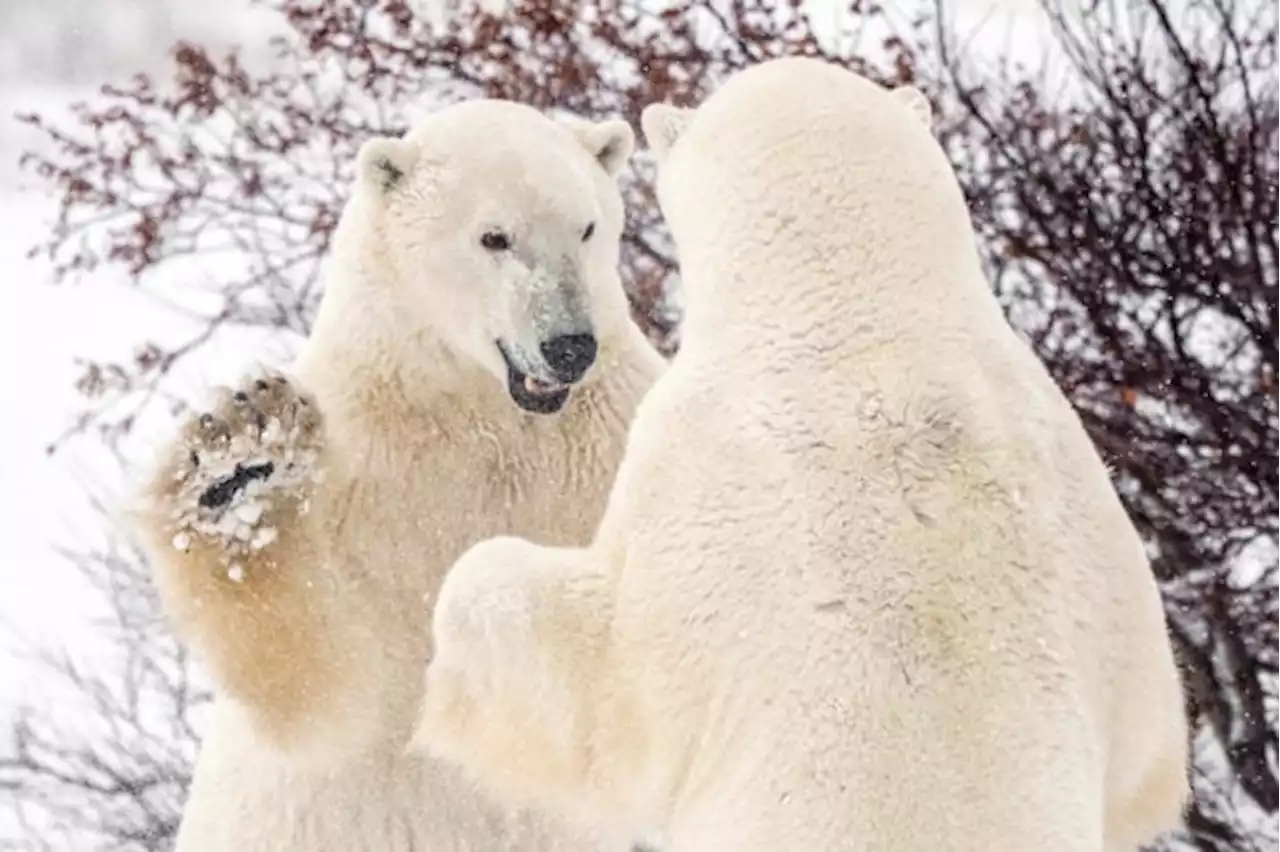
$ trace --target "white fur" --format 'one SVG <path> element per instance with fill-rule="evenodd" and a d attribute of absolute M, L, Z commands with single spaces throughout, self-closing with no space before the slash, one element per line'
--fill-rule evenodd
<path fill-rule="evenodd" d="M 416 741 L 510 799 L 608 815 L 631 833 L 651 829 L 665 837 L 667 851 L 904 850 L 1125 852 L 1177 820 L 1185 788 L 1186 730 L 1160 603 L 1143 549 L 1078 418 L 1037 359 L 1010 330 L 984 278 L 963 198 L 948 162 L 926 127 L 920 94 L 893 92 L 815 60 L 785 59 L 742 71 L 692 114 L 653 106 L 643 118 L 660 160 L 659 201 L 676 238 L 688 298 L 683 349 L 642 404 L 602 522 L 591 546 L 555 548 L 508 536 L 478 543 L 450 570 L 434 613 L 435 644 Z"/>
<path fill-rule="evenodd" d="M 430 113 L 403 139 L 372 139 L 360 152 L 354 191 L 335 234 L 321 314 L 291 377 L 269 387 L 249 377 L 239 403 L 227 394 L 205 423 L 226 423 L 239 437 L 221 445 L 195 420 L 149 483 L 142 527 L 170 616 L 211 670 L 220 692 L 177 844 L 181 852 L 317 852 L 329 850 L 599 849 L 591 833 L 497 805 L 441 763 L 403 753 L 422 690 L 420 673 L 431 652 L 426 621 L 444 570 L 471 542 L 509 529 L 534 538 L 587 543 L 601 512 L 634 407 L 664 365 L 631 321 L 616 269 L 624 213 L 615 178 L 631 151 L 634 135 L 624 122 L 554 122 L 529 108 L 501 101 L 478 101 Z M 521 412 L 507 391 L 507 369 L 495 341 L 504 341 L 523 371 L 546 375 L 540 343 L 565 331 L 595 333 L 600 355 L 559 414 Z M 238 522 L 214 523 L 195 497 L 233 466 L 235 454 L 277 470 L 228 509 L 276 532 L 267 542 L 230 552 Z M 310 456 L 252 437 L 253 405 L 272 421 L 308 411 L 297 437 Z M 488 251 L 479 242 L 487 229 L 501 229 L 513 239 L 510 250 Z M 287 463 L 314 459 L 316 476 Z"/>

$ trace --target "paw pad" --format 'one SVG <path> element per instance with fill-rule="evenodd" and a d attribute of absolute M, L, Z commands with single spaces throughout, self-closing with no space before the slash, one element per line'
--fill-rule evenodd
<path fill-rule="evenodd" d="M 200 494 L 197 504 L 204 508 L 216 508 L 224 506 L 251 481 L 269 479 L 274 470 L 274 464 L 269 461 L 260 464 L 247 466 L 237 463 L 232 475 L 221 480 Z"/>

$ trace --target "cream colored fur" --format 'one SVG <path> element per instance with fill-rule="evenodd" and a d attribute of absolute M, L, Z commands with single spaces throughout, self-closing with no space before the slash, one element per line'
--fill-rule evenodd
<path fill-rule="evenodd" d="M 636 403 L 665 365 L 630 319 L 616 268 L 624 212 L 614 178 L 630 156 L 634 135 L 624 122 L 552 121 L 529 108 L 501 101 L 477 101 L 430 113 L 403 139 L 374 139 L 362 149 L 353 194 L 335 234 L 324 300 L 313 332 L 290 376 L 253 376 L 183 433 L 147 485 L 142 529 L 168 613 L 212 673 L 220 692 L 180 834 L 180 852 L 278 852 L 598 849 L 587 833 L 496 805 L 442 764 L 404 751 L 421 693 L 421 669 L 432 653 L 426 623 L 444 570 L 467 546 L 486 535 L 513 530 L 539 540 L 587 542 L 598 520 Z M 593 332 L 600 344 L 595 364 L 558 414 L 527 414 L 512 402 L 499 340 L 529 374 L 547 375 L 539 343 L 564 331 Z M 222 482 L 237 459 L 250 466 L 274 463 L 272 475 L 236 494 L 226 516 L 196 505 L 197 495 Z M 214 520 L 235 515 L 256 522 L 233 548 L 220 538 Z M 510 250 L 486 250 L 479 240 L 496 228 L 511 237 Z"/>
<path fill-rule="evenodd" d="M 676 238 L 687 295 L 682 351 L 639 408 L 604 518 L 590 547 L 551 547 L 509 535 L 478 543 L 450 570 L 434 613 L 435 651 L 415 741 L 511 800 L 606 815 L 628 831 L 657 830 L 668 852 L 840 852 L 1126 852 L 1177 821 L 1185 790 L 1186 730 L 1160 602 L 1142 547 L 1079 420 L 1036 357 L 1011 331 L 987 286 L 957 178 L 928 129 L 926 101 L 913 89 L 892 91 L 815 60 L 784 59 L 743 71 L 692 113 L 655 105 L 645 112 L 645 132 L 659 159 L 659 201 Z"/>

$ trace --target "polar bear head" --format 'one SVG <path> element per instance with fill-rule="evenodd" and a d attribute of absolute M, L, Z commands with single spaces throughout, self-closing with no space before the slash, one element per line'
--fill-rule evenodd
<path fill-rule="evenodd" d="M 849 318 L 848 305 L 874 298 L 912 304 L 933 302 L 947 281 L 970 275 L 984 291 L 967 208 L 953 169 L 930 128 L 932 110 L 925 95 L 911 85 L 890 89 L 834 64 L 814 59 L 793 57 L 766 61 L 736 74 L 694 110 L 654 103 L 641 113 L 645 136 L 658 164 L 657 197 L 675 240 L 687 291 L 685 341 L 699 338 L 699 329 L 731 328 L 744 317 L 724 312 L 749 296 L 753 310 L 773 312 L 779 302 L 813 317 Z"/>
<path fill-rule="evenodd" d="M 698 108 L 683 108 L 661 103 L 649 104 L 642 113 L 642 127 L 648 145 L 659 165 L 658 193 L 663 212 L 677 232 L 730 205 L 706 203 L 708 190 L 719 188 L 736 195 L 743 184 L 756 184 L 775 195 L 784 179 L 817 176 L 829 192 L 857 185 L 875 192 L 904 172 L 936 167 L 942 154 L 928 129 L 933 117 L 929 100 L 920 90 L 907 84 L 890 90 L 836 65 L 816 59 L 789 57 L 762 62 L 733 76 Z M 830 206 L 822 195 L 805 199 L 823 216 Z M 839 143 L 857 141 L 856 148 L 843 149 Z"/>
<path fill-rule="evenodd" d="M 362 255 L 380 287 L 390 288 L 396 323 L 407 339 L 427 339 L 434 345 L 413 351 L 408 357 L 452 360 L 455 374 L 467 377 L 477 368 L 502 383 L 520 409 L 549 414 L 563 407 L 572 385 L 584 379 L 596 359 L 597 349 L 628 315 L 617 272 L 617 257 L 624 215 L 616 178 L 631 155 L 635 139 L 628 124 L 618 119 L 594 123 L 572 118 L 554 120 L 527 106 L 500 100 L 479 100 L 453 105 L 427 115 L 403 137 L 367 140 L 357 156 L 356 200 L 363 227 L 359 239 L 378 248 Z"/>

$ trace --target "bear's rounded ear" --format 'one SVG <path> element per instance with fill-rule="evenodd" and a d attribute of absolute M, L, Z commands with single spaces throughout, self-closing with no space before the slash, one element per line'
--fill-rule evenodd
<path fill-rule="evenodd" d="M 928 127 L 932 127 L 933 115 L 932 106 L 928 98 L 920 89 L 910 85 L 902 85 L 891 90 L 891 94 L 901 103 L 908 107 L 917 118 Z"/>
<path fill-rule="evenodd" d="M 599 122 L 592 122 L 572 116 L 566 116 L 562 121 L 575 135 L 608 174 L 615 178 L 625 166 L 634 150 L 635 142 L 635 135 L 629 124 L 621 119 L 610 119 Z"/>
<path fill-rule="evenodd" d="M 693 115 L 694 110 L 661 103 L 653 103 L 644 108 L 641 118 L 642 129 L 648 146 L 659 161 L 665 158 L 676 141 L 684 131 Z"/>
<path fill-rule="evenodd" d="M 357 157 L 357 171 L 358 179 L 362 184 L 381 192 L 388 192 L 396 188 L 410 172 L 417 158 L 416 149 L 411 144 L 400 139 L 385 137 L 377 137 L 363 143 Z"/>

